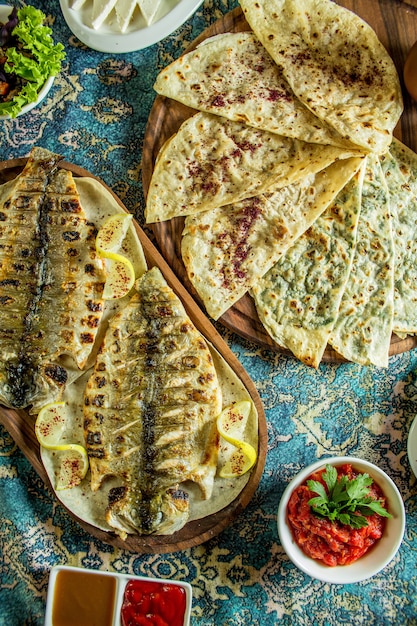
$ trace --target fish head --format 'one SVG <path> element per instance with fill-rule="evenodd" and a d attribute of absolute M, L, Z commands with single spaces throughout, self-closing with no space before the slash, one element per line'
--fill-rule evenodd
<path fill-rule="evenodd" d="M 106 519 L 110 526 L 123 534 L 128 533 L 136 533 L 145 535 L 154 534 L 172 534 L 184 526 L 189 518 L 189 497 L 187 492 L 178 488 L 171 488 L 159 491 L 153 494 L 149 494 L 133 488 L 123 486 L 112 489 L 109 493 L 109 505 L 106 512 Z"/>
<path fill-rule="evenodd" d="M 32 405 L 34 411 L 48 403 L 56 400 L 62 392 L 67 382 L 68 374 L 66 368 L 59 364 L 50 362 L 40 363 L 40 359 L 32 355 L 26 356 L 19 355 L 9 359 L 5 366 L 3 375 L 0 375 L 0 386 L 1 390 L 0 399 L 1 403 L 14 408 L 26 408 Z"/>

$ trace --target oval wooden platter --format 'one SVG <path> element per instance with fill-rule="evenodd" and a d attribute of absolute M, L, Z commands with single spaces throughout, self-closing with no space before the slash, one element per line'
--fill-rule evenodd
<path fill-rule="evenodd" d="M 236 499 L 223 509 L 216 513 L 201 519 L 189 522 L 182 529 L 171 535 L 162 536 L 154 535 L 146 536 L 130 535 L 124 540 L 114 533 L 104 531 L 81 520 L 68 509 L 69 514 L 90 534 L 108 544 L 139 553 L 165 553 L 184 549 L 198 545 L 215 536 L 224 529 L 243 511 L 250 501 L 259 483 L 265 464 L 267 448 L 267 428 L 264 410 L 258 393 L 251 379 L 236 357 L 175 275 L 172 270 L 138 224 L 134 223 L 149 267 L 158 266 L 168 283 L 180 298 L 191 320 L 204 337 L 216 348 L 246 387 L 257 409 L 259 421 L 259 442 L 257 462 L 244 488 Z M 34 432 L 34 420 L 26 411 L 10 409 L 0 405 L 0 422 L 8 431 L 53 495 L 54 491 L 42 463 L 39 450 L 39 445 Z M 0 184 L 12 179 L 22 170 L 27 159 L 17 159 L 0 163 Z M 89 177 L 98 179 L 87 171 L 75 165 L 62 161 L 60 166 L 72 172 L 75 177 Z M 100 180 L 98 181 L 110 192 L 123 210 L 128 211 L 112 190 Z"/>
<path fill-rule="evenodd" d="M 390 0 L 342 0 L 337 3 L 355 12 L 372 26 L 393 59 L 402 82 L 404 102 L 404 112 L 395 130 L 395 136 L 415 151 L 417 151 L 417 105 L 411 99 L 403 86 L 402 73 L 406 55 L 412 45 L 417 39 L 417 9 L 403 2 Z M 142 160 L 142 173 L 145 198 L 147 194 L 156 158 L 160 149 L 167 139 L 176 132 L 182 123 L 196 111 L 173 100 L 158 95 L 151 110 L 145 135 Z M 266 348 L 287 354 L 292 353 L 275 343 L 266 331 L 260 321 L 252 298 L 247 293 L 218 320 L 237 334 Z M 204 310 L 204 305 L 189 280 L 181 256 L 181 236 L 184 224 L 184 218 L 176 218 L 165 222 L 152 224 L 152 229 L 161 252 L 175 273 Z M 205 39 L 215 35 L 227 32 L 236 32 L 251 30 L 241 10 L 237 8 L 220 19 L 202 33 L 191 45 L 187 51 L 192 50 Z M 390 355 L 398 354 L 409 350 L 417 346 L 417 337 L 408 336 L 402 339 L 393 334 L 391 340 Z M 346 360 L 328 345 L 322 359 L 326 362 L 339 362 Z M 409 0 L 417 4 L 417 0 Z"/>

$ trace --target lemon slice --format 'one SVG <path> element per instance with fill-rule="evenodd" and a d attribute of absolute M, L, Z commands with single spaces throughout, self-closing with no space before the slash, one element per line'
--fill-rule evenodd
<path fill-rule="evenodd" d="M 44 447 L 50 449 L 55 447 L 59 442 L 62 436 L 65 426 L 67 415 L 65 402 L 55 402 L 44 406 L 40 411 L 35 422 L 35 434 L 40 444 Z"/>
<path fill-rule="evenodd" d="M 107 218 L 99 230 L 96 239 L 96 248 L 99 255 L 106 259 L 106 265 L 107 275 L 103 293 L 103 299 L 108 300 L 119 299 L 128 294 L 134 284 L 135 278 L 135 271 L 132 262 L 126 257 L 117 253 L 121 248 L 133 218 L 132 214 L 126 213 L 118 213 Z"/>
<path fill-rule="evenodd" d="M 242 447 L 235 450 L 219 471 L 219 476 L 223 478 L 232 478 L 241 476 L 251 469 L 256 461 L 257 455 L 253 447 L 241 441 Z"/>
<path fill-rule="evenodd" d="M 76 444 L 60 444 L 65 427 L 67 416 L 67 407 L 65 402 L 56 402 L 43 406 L 36 419 L 35 426 L 35 434 L 41 446 L 46 449 L 58 454 L 59 463 L 55 488 L 57 490 L 69 489 L 78 485 L 84 478 L 88 470 L 89 464 L 87 451 L 83 446 Z"/>
<path fill-rule="evenodd" d="M 218 430 L 222 437 L 234 445 L 242 441 L 246 427 L 247 422 L 251 411 L 251 402 L 244 400 L 233 404 L 225 408 L 219 416 L 217 420 L 217 424 Z"/>
<path fill-rule="evenodd" d="M 55 489 L 58 491 L 73 488 L 80 484 L 86 475 L 88 470 L 89 465 L 87 451 L 83 446 L 77 444 L 58 445 L 54 449 L 59 452 L 59 467 L 56 479 Z"/>
<path fill-rule="evenodd" d="M 115 253 L 119 251 L 132 221 L 133 215 L 126 213 L 117 213 L 107 218 L 99 230 L 96 239 L 96 249 L 99 254 L 106 257 L 108 253 Z"/>
<path fill-rule="evenodd" d="M 108 300 L 121 298 L 129 293 L 133 286 L 135 281 L 135 273 L 134 268 L 130 260 L 122 255 L 114 253 L 106 253 L 106 263 L 107 273 L 106 280 L 103 292 L 103 299 Z"/>
<path fill-rule="evenodd" d="M 256 461 L 257 457 L 257 453 L 253 446 L 243 440 L 247 422 L 251 411 L 251 403 L 248 401 L 240 401 L 224 409 L 217 420 L 217 426 L 219 434 L 229 443 L 236 448 L 219 471 L 220 477 L 232 477 L 241 476 L 252 468 Z"/>

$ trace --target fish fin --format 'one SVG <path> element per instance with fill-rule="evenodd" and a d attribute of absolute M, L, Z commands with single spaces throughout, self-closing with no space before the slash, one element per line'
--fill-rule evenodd
<path fill-rule="evenodd" d="M 214 478 L 216 473 L 217 464 L 211 463 L 211 464 L 203 466 L 192 473 L 189 477 L 189 479 L 198 485 L 201 491 L 204 500 L 210 499 L 213 489 Z"/>
<path fill-rule="evenodd" d="M 198 485 L 201 491 L 203 499 L 210 499 L 212 494 L 215 475 L 217 470 L 217 466 L 219 445 L 219 437 L 216 425 L 211 424 L 211 428 L 210 441 L 206 448 L 204 458 L 192 473 L 186 477 L 187 479 L 192 481 Z"/>

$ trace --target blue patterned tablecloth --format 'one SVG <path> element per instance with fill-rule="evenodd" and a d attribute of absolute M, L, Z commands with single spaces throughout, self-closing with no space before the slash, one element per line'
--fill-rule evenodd
<path fill-rule="evenodd" d="M 317 372 L 290 358 L 263 350 L 218 326 L 221 333 L 255 382 L 266 410 L 269 440 L 266 466 L 259 487 L 247 509 L 224 532 L 199 547 L 169 554 L 141 555 L 113 548 L 90 537 L 70 518 L 45 487 L 5 429 L 0 428 L 0 626 L 43 625 L 49 572 L 52 565 L 67 564 L 104 570 L 186 580 L 193 586 L 192 625 L 216 626 L 301 625 L 365 624 L 369 626 L 417 624 L 417 485 L 407 457 L 407 436 L 417 410 L 417 350 L 391 358 L 388 369 L 367 368 L 352 364 L 323 364 Z M 179 55 L 204 28 L 238 4 L 231 0 L 206 0 L 192 18 L 168 38 L 144 50 L 121 55 L 99 53 L 82 45 L 70 32 L 61 13 L 58 0 L 33 0 L 32 4 L 44 10 L 50 17 L 55 39 L 64 44 L 68 57 L 47 99 L 31 113 L 16 120 L 0 122 L 0 160 L 26 156 L 34 144 L 61 153 L 67 160 L 86 168 L 107 182 L 143 225 L 143 198 L 141 184 L 141 147 L 148 115 L 155 97 L 152 86 L 158 71 Z M 305 575 L 290 562 L 279 543 L 275 516 L 281 495 L 288 481 L 305 465 L 330 455 L 355 455 L 380 465 L 396 483 L 404 499 L 407 515 L 407 526 L 402 546 L 392 562 L 379 574 L 363 583 L 344 586 L 322 583 Z"/>

